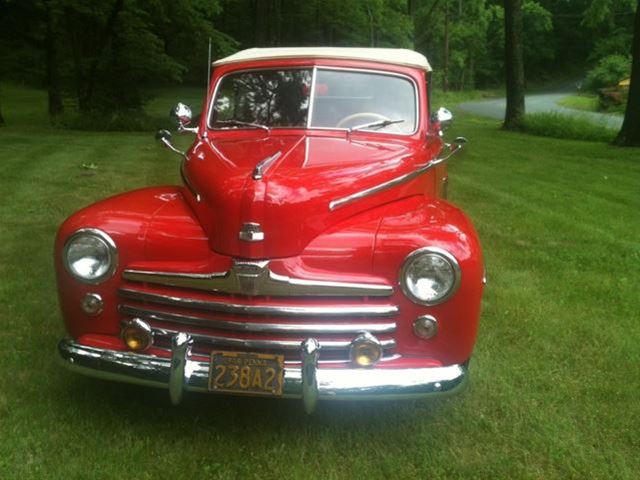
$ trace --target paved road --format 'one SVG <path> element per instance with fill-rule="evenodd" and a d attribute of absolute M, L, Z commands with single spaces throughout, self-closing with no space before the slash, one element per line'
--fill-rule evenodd
<path fill-rule="evenodd" d="M 525 101 L 527 113 L 557 112 L 563 114 L 584 118 L 599 124 L 603 124 L 612 129 L 618 129 L 622 126 L 623 117 L 618 115 L 589 112 L 566 108 L 555 103 L 560 99 L 565 97 L 569 94 L 565 92 L 563 93 L 550 93 L 531 95 L 527 95 Z M 506 104 L 506 100 L 503 98 L 461 103 L 458 108 L 465 111 L 483 116 L 501 120 L 504 119 Z"/>

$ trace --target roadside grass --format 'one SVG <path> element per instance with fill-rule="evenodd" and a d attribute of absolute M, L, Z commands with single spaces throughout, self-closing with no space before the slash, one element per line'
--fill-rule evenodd
<path fill-rule="evenodd" d="M 569 95 L 555 102 L 559 105 L 564 107 L 578 110 L 585 111 L 598 112 L 598 100 L 597 96 L 589 95 Z"/>
<path fill-rule="evenodd" d="M 9 125 L 0 129 L 0 360 L 0 478 L 238 478 L 283 479 L 394 478 L 635 479 L 640 468 L 640 295 L 640 166 L 638 150 L 616 148 L 603 144 L 545 138 L 499 131 L 499 123 L 461 114 L 447 136 L 464 135 L 471 141 L 465 154 L 450 163 L 450 200 L 464 209 L 474 222 L 483 244 L 489 282 L 485 291 L 482 319 L 468 390 L 459 396 L 425 401 L 343 404 L 320 403 L 317 413 L 306 417 L 299 402 L 189 394 L 179 408 L 170 407 L 167 392 L 83 378 L 57 366 L 55 344 L 64 333 L 57 303 L 51 256 L 56 228 L 72 211 L 108 195 L 152 184 L 179 183 L 178 158 L 156 146 L 150 133 L 105 133 L 64 131 L 49 127 L 44 114 L 45 96 L 39 91 L 6 88 L 2 107 Z M 156 103 L 158 113 L 180 96 L 168 91 Z M 82 163 L 95 163 L 97 170 L 83 170 Z M 179 136 L 182 147 L 190 140 Z"/>
<path fill-rule="evenodd" d="M 580 140 L 596 142 L 612 142 L 618 132 L 610 128 L 603 123 L 595 122 L 592 120 L 554 112 L 547 113 L 542 113 L 526 114 L 522 126 L 523 131 L 530 134 L 561 139 Z"/>
<path fill-rule="evenodd" d="M 601 112 L 603 111 L 601 107 L 597 96 L 589 94 L 583 95 L 569 95 L 561 99 L 556 102 L 558 105 L 577 110 L 595 112 Z M 619 115 L 624 115 L 625 105 L 622 105 L 616 105 L 611 107 L 604 112 Z"/>

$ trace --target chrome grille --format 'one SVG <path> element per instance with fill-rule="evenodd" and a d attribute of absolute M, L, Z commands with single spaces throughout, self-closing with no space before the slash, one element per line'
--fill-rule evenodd
<path fill-rule="evenodd" d="M 170 348 L 170 338 L 178 332 L 188 333 L 194 341 L 194 351 L 205 353 L 213 349 L 256 350 L 284 354 L 288 361 L 298 361 L 301 341 L 311 336 L 318 339 L 322 346 L 321 359 L 331 361 L 348 359 L 350 343 L 359 333 L 366 331 L 378 337 L 387 357 L 392 356 L 396 343 L 392 335 L 398 329 L 393 317 L 399 313 L 399 307 L 380 297 L 389 296 L 393 289 L 385 285 L 309 281 L 275 275 L 268 268 L 268 261 L 250 267 L 258 272 L 258 281 L 251 282 L 250 291 L 243 291 L 248 270 L 236 264 L 230 272 L 207 274 L 173 274 L 128 270 L 124 278 L 127 282 L 118 292 L 122 300 L 119 310 L 123 320 L 136 317 L 144 320 L 152 326 L 155 346 Z M 223 282 L 212 283 L 212 279 L 226 278 Z M 188 285 L 181 283 L 186 277 L 189 281 Z"/>

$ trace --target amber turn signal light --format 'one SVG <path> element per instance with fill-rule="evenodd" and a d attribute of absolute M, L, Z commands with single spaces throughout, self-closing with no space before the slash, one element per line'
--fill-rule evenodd
<path fill-rule="evenodd" d="M 360 367 L 370 367 L 376 364 L 382 357 L 382 347 L 378 339 L 369 333 L 365 332 L 359 335 L 351 344 L 350 353 L 351 363 Z"/>
<path fill-rule="evenodd" d="M 126 323 L 123 327 L 122 332 L 122 338 L 128 348 L 134 351 L 143 351 L 150 347 L 152 343 L 152 331 L 150 325 L 138 318 L 134 318 Z"/>

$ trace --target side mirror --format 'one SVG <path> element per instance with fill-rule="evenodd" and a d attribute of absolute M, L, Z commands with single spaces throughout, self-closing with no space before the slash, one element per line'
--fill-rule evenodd
<path fill-rule="evenodd" d="M 171 133 L 165 129 L 160 129 L 155 135 L 155 139 L 159 141 L 162 145 L 174 152 L 182 156 L 186 156 L 185 153 L 175 148 L 171 141 L 172 137 Z"/>
<path fill-rule="evenodd" d="M 453 140 L 452 144 L 456 146 L 457 148 L 461 148 L 465 146 L 468 142 L 468 139 L 464 137 L 457 137 Z"/>
<path fill-rule="evenodd" d="M 188 126 L 191 122 L 193 117 L 191 108 L 187 105 L 180 102 L 175 105 L 171 109 L 169 114 L 170 118 L 174 119 L 177 125 L 177 129 L 179 133 L 184 133 L 188 132 L 193 133 L 197 133 L 197 128 Z"/>
<path fill-rule="evenodd" d="M 447 109 L 441 106 L 436 113 L 435 119 L 440 125 L 441 130 L 446 130 L 452 124 L 453 118 L 453 114 Z"/>

